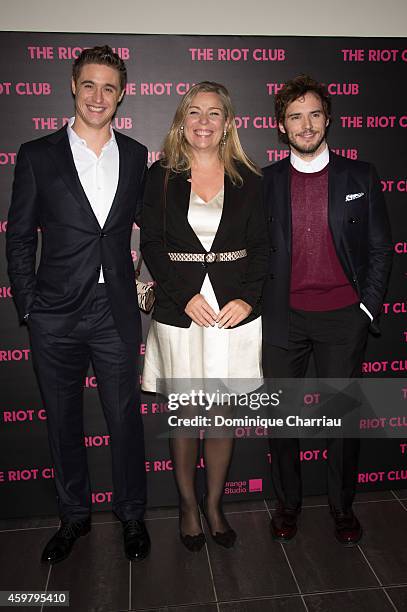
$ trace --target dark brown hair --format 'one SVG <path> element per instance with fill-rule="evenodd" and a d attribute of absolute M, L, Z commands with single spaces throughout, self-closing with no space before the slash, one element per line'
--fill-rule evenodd
<path fill-rule="evenodd" d="M 77 59 L 75 61 L 72 68 L 72 76 L 75 83 L 77 83 L 82 67 L 87 64 L 99 64 L 108 66 L 118 71 L 121 91 L 123 91 L 126 85 L 127 79 L 127 72 L 125 64 L 118 54 L 114 52 L 110 46 L 106 45 L 102 46 L 96 46 L 92 48 L 84 49 Z"/>
<path fill-rule="evenodd" d="M 320 98 L 326 119 L 331 119 L 331 99 L 324 85 L 320 83 L 308 75 L 302 74 L 286 82 L 283 88 L 276 94 L 275 101 L 275 114 L 277 122 L 277 127 L 280 123 L 284 124 L 285 116 L 288 105 L 300 98 L 304 96 L 307 92 L 311 92 Z M 289 142 L 286 134 L 280 131 L 278 127 L 279 139 L 286 144 Z"/>

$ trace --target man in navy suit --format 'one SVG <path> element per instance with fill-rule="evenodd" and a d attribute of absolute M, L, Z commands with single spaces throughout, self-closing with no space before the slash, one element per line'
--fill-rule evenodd
<path fill-rule="evenodd" d="M 377 318 L 381 310 L 391 264 L 392 246 L 388 219 L 380 184 L 372 164 L 341 158 L 328 149 L 326 136 L 331 116 L 331 103 L 324 87 L 310 77 L 302 75 L 286 83 L 276 96 L 275 106 L 280 139 L 290 147 L 290 157 L 264 169 L 264 190 L 266 211 L 271 242 L 269 276 L 264 292 L 263 311 L 263 375 L 272 378 L 300 378 L 305 376 L 311 353 L 314 357 L 317 376 L 324 378 L 350 378 L 360 376 L 368 330 L 378 333 Z M 357 474 L 359 439 L 328 439 L 328 498 L 335 525 L 335 535 L 340 542 L 349 546 L 354 545 L 362 536 L 362 529 L 352 510 Z M 272 474 L 279 504 L 271 524 L 272 535 L 279 541 L 287 541 L 295 535 L 302 498 L 298 439 L 272 439 Z"/>
<path fill-rule="evenodd" d="M 99 393 L 110 435 L 114 497 L 113 509 L 123 525 L 125 553 L 130 560 L 142 559 L 149 553 L 150 543 L 143 519 L 146 497 L 143 426 L 139 410 L 138 356 L 141 331 L 134 272 L 130 251 L 130 236 L 141 198 L 147 158 L 147 149 L 138 142 L 112 130 L 111 121 L 124 94 L 127 76 L 124 62 L 108 46 L 85 49 L 73 65 L 72 90 L 75 100 L 75 115 L 64 128 L 43 138 L 23 144 L 18 155 L 8 222 L 7 245 L 8 269 L 13 293 L 20 320 L 26 322 L 29 328 L 33 361 L 47 414 L 50 446 L 54 467 L 61 526 L 45 547 L 41 561 L 55 563 L 68 556 L 76 539 L 90 531 L 91 493 L 84 442 L 82 407 L 84 379 L 91 360 L 97 377 Z M 41 258 L 37 272 L 35 268 L 38 226 L 42 237 Z"/>

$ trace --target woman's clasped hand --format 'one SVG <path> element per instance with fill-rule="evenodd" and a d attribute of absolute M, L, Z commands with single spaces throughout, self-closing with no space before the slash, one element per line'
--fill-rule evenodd
<path fill-rule="evenodd" d="M 201 294 L 196 294 L 188 303 L 185 309 L 186 314 L 198 325 L 207 327 L 216 325 L 220 328 L 226 329 L 237 325 L 250 315 L 252 307 L 241 299 L 237 299 L 229 301 L 217 314 Z"/>

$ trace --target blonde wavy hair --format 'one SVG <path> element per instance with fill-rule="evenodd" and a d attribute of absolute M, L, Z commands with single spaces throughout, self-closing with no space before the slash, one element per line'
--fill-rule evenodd
<path fill-rule="evenodd" d="M 185 172 L 191 169 L 192 152 L 190 146 L 185 137 L 182 129 L 187 113 L 195 96 L 200 93 L 214 93 L 218 95 L 222 104 L 225 121 L 227 125 L 225 138 L 220 141 L 218 155 L 224 166 L 225 171 L 232 183 L 239 186 L 243 184 L 243 180 L 238 170 L 239 163 L 245 166 L 255 174 L 261 175 L 260 171 L 245 153 L 240 142 L 235 122 L 235 115 L 230 96 L 226 87 L 215 82 L 203 81 L 191 87 L 181 100 L 176 111 L 172 124 L 163 144 L 164 158 L 160 161 L 164 167 L 176 173 Z"/>

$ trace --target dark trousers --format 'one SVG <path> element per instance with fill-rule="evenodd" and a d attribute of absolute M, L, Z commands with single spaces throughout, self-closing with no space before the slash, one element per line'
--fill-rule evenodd
<path fill-rule="evenodd" d="M 83 427 L 83 400 L 84 380 L 91 361 L 97 378 L 99 395 L 109 431 L 112 460 L 113 498 L 113 509 L 120 520 L 141 519 L 144 515 L 146 496 L 146 483 L 143 427 L 140 410 L 138 355 L 139 347 L 137 343 L 124 343 L 119 336 L 111 312 L 104 285 L 100 285 L 86 312 L 72 332 L 62 337 L 40 333 L 33 320 L 29 325 L 33 361 L 47 415 L 49 440 L 54 469 L 60 516 L 65 520 L 81 520 L 89 516 L 91 504 L 91 494 Z"/>
<path fill-rule="evenodd" d="M 360 308 L 358 304 L 334 311 L 314 312 L 291 310 L 289 321 L 289 345 L 287 349 L 263 343 L 263 370 L 265 378 L 301 378 L 305 377 L 311 354 L 314 356 L 317 378 L 354 378 L 360 376 L 370 319 Z M 360 442 L 358 438 L 327 439 L 328 457 L 328 497 L 330 505 L 338 511 L 348 511 L 351 507 L 355 493 Z M 272 458 L 272 479 L 280 503 L 290 509 L 299 509 L 302 501 L 302 492 L 299 447 L 299 439 L 270 439 Z"/>

